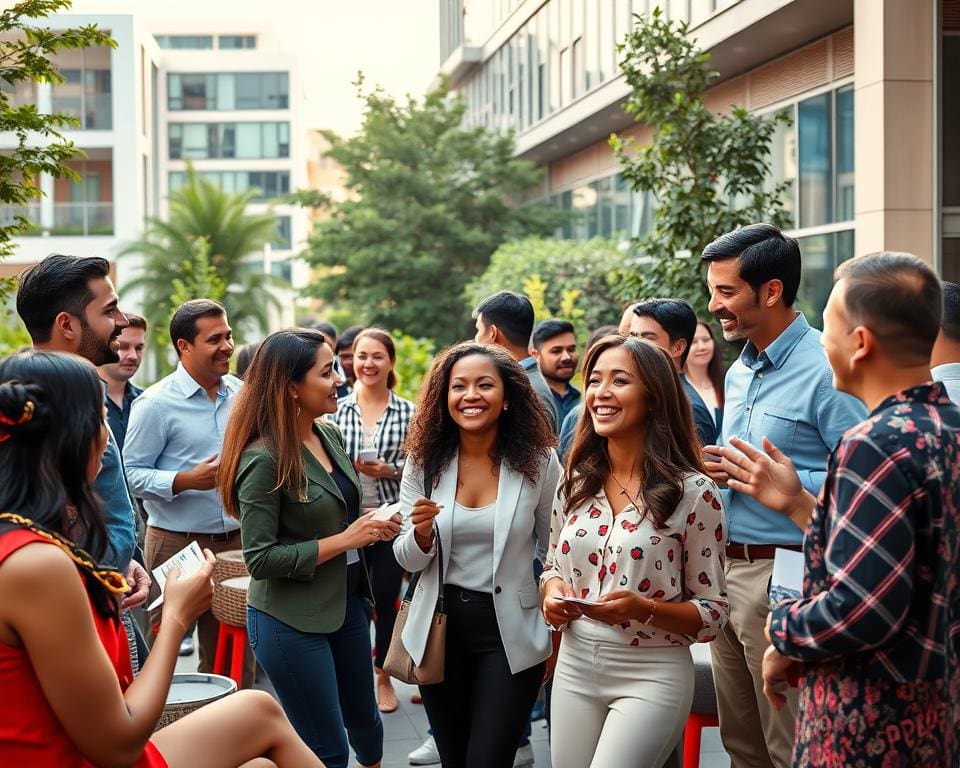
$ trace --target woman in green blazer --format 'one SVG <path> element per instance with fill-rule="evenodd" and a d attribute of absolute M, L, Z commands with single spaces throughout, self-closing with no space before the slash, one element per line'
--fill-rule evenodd
<path fill-rule="evenodd" d="M 317 419 L 336 410 L 336 390 L 341 381 L 333 367 L 333 354 L 320 331 L 293 329 L 272 334 L 262 343 L 249 368 L 226 429 L 217 488 L 228 513 L 240 519 L 244 556 L 251 578 L 248 596 L 247 632 L 256 658 L 267 673 L 294 728 L 328 768 L 347 768 L 350 745 L 362 766 L 379 766 L 382 755 L 383 728 L 375 700 L 367 607 L 371 595 L 361 548 L 397 535 L 399 524 L 360 514 L 360 484 L 337 427 Z"/>

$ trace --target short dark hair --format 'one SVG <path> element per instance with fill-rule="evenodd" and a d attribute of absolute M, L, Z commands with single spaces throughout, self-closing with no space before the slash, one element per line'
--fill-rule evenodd
<path fill-rule="evenodd" d="M 863 325 L 871 330 L 890 359 L 906 367 L 928 364 L 940 329 L 944 303 L 940 280 L 930 267 L 912 254 L 896 252 L 878 252 L 854 258 L 841 264 L 836 271 L 836 280 L 845 280 L 844 307 L 850 327 Z"/>
<path fill-rule="evenodd" d="M 87 283 L 92 279 L 109 277 L 110 265 L 107 260 L 99 257 L 82 257 L 60 254 L 50 254 L 37 264 L 20 272 L 16 297 L 16 309 L 34 343 L 44 343 L 50 341 L 55 318 L 63 311 L 82 319 L 86 307 L 94 297 Z"/>
<path fill-rule="evenodd" d="M 496 293 L 481 301 L 471 316 L 476 319 L 482 314 L 485 325 L 495 325 L 512 345 L 525 348 L 529 346 L 534 324 L 535 315 L 533 307 L 528 297 L 517 292 L 504 290 Z"/>
<path fill-rule="evenodd" d="M 560 319 L 548 319 L 537 324 L 532 333 L 531 338 L 532 346 L 539 351 L 546 342 L 562 334 L 568 333 L 575 334 L 573 323 Z"/>
<path fill-rule="evenodd" d="M 691 305 L 684 300 L 671 298 L 655 298 L 638 302 L 633 308 L 634 314 L 641 317 L 646 316 L 653 318 L 664 330 L 668 335 L 671 345 L 682 339 L 687 343 L 680 359 L 681 369 L 685 363 L 697 328 L 697 316 Z"/>
<path fill-rule="evenodd" d="M 148 328 L 148 324 L 146 319 L 140 315 L 124 312 L 128 322 L 128 327 L 140 329 L 146 332 Z"/>
<path fill-rule="evenodd" d="M 179 359 L 180 351 L 177 345 L 178 341 L 182 339 L 191 344 L 195 341 L 198 332 L 197 325 L 197 320 L 204 317 L 226 317 L 226 310 L 223 305 L 211 299 L 194 299 L 181 304 L 174 313 L 171 319 L 169 328 L 170 338 Z"/>
<path fill-rule="evenodd" d="M 338 332 L 334 325 L 325 321 L 319 321 L 311 325 L 310 327 L 321 332 L 325 336 L 328 344 L 337 338 Z"/>
<path fill-rule="evenodd" d="M 788 307 L 792 307 L 796 299 L 801 277 L 801 254 L 797 240 L 786 236 L 776 227 L 767 223 L 758 223 L 741 227 L 722 235 L 705 247 L 702 253 L 702 260 L 708 262 L 739 258 L 739 277 L 748 283 L 758 296 L 760 285 L 775 279 L 783 284 L 783 302 Z"/>
<path fill-rule="evenodd" d="M 960 342 L 960 284 L 943 280 L 942 286 L 943 290 L 943 302 L 944 308 L 941 326 L 945 337 L 955 342 Z"/>
<path fill-rule="evenodd" d="M 353 325 L 344 330 L 342 334 L 336 339 L 335 353 L 339 354 L 343 349 L 352 348 L 354 342 L 357 335 L 364 330 L 364 326 L 360 325 Z"/>
<path fill-rule="evenodd" d="M 236 377 L 243 379 L 260 345 L 260 342 L 251 342 L 241 346 L 237 352 L 235 357 L 236 361 Z"/>

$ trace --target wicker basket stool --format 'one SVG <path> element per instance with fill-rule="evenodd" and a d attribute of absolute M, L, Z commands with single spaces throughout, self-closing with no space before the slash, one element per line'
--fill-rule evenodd
<path fill-rule="evenodd" d="M 167 696 L 167 700 L 159 720 L 154 730 L 158 730 L 174 722 L 205 705 L 229 695 L 237 690 L 237 683 L 228 677 L 213 674 L 175 673 Z"/>
<path fill-rule="evenodd" d="M 213 668 L 214 673 L 228 676 L 234 680 L 239 688 L 243 686 L 242 681 L 245 651 L 248 646 L 246 631 L 247 588 L 250 580 L 249 576 L 227 578 L 215 586 L 212 607 L 212 612 L 220 624 Z M 229 647 L 229 667 L 228 664 L 228 645 Z"/>
<path fill-rule="evenodd" d="M 249 575 L 243 557 L 242 550 L 228 550 L 217 554 L 212 577 L 215 585 L 227 579 Z"/>

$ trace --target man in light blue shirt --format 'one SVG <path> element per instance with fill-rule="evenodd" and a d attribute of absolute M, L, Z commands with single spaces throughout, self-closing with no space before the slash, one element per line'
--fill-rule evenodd
<path fill-rule="evenodd" d="M 709 309 L 718 316 L 726 341 L 747 340 L 741 354 L 728 371 L 725 384 L 725 405 L 721 444 L 735 436 L 757 446 L 765 435 L 792 460 L 806 489 L 817 495 L 825 478 L 827 457 L 845 431 L 862 420 L 866 412 L 861 402 L 834 389 L 832 373 L 817 332 L 793 306 L 800 283 L 801 259 L 798 243 L 769 224 L 754 224 L 725 234 L 703 249 L 711 298 Z M 790 519 L 745 495 L 726 490 L 724 497 L 728 526 L 726 581 L 731 611 L 729 623 L 711 646 L 722 740 L 734 766 L 789 768 L 791 762 L 797 701 L 796 690 L 778 713 L 762 694 L 761 660 L 768 644 L 763 634 L 769 608 L 767 594 L 775 547 L 800 550 L 804 534 Z M 708 461 L 718 454 L 714 447 L 704 449 Z M 713 469 L 714 480 L 725 483 L 723 472 Z"/>
<path fill-rule="evenodd" d="M 215 488 L 218 459 L 231 406 L 242 382 L 228 372 L 234 344 L 224 308 L 214 300 L 200 299 L 184 303 L 176 310 L 170 324 L 170 337 L 180 359 L 176 371 L 147 389 L 132 403 L 124 449 L 127 479 L 135 495 L 142 500 L 149 519 L 144 549 L 147 565 L 153 569 L 195 540 L 202 547 L 216 552 L 241 549 L 239 523 L 225 514 Z M 219 624 L 209 611 L 198 619 L 199 672 L 212 672 Z M 252 681 L 252 655 L 248 654 L 247 683 Z"/>
<path fill-rule="evenodd" d="M 943 281 L 944 307 L 941 329 L 934 347 L 931 362 L 931 374 L 934 380 L 943 382 L 950 398 L 956 403 L 960 404 L 960 285 L 952 282 Z"/>

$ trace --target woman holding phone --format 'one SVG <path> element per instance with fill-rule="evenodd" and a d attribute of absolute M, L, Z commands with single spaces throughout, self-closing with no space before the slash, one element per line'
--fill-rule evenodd
<path fill-rule="evenodd" d="M 400 497 L 403 530 L 393 545 L 398 561 L 409 571 L 422 571 L 401 640 L 416 664 L 422 660 L 439 590 L 443 589 L 447 613 L 443 683 L 419 686 L 442 763 L 449 768 L 511 765 L 542 681 L 551 648 L 550 636 L 538 612 L 537 589 L 531 565 L 535 554 L 543 560 L 548 542 L 550 512 L 560 473 L 550 419 L 521 366 L 499 347 L 466 342 L 444 350 L 435 361 L 425 383 L 411 426 Z M 442 542 L 444 584 L 440 586 L 435 533 Z M 424 476 L 433 480 L 431 499 L 424 498 Z"/>
<path fill-rule="evenodd" d="M 397 535 L 398 523 L 360 514 L 360 484 L 337 427 L 320 418 L 335 411 L 340 380 L 333 367 L 333 352 L 319 331 L 308 329 L 291 329 L 268 335 L 251 364 L 227 425 L 217 486 L 226 512 L 240 520 L 245 559 L 251 578 L 248 594 L 247 631 L 255 656 L 268 675 L 293 726 L 328 768 L 347 768 L 351 746 L 362 766 L 378 766 L 382 757 L 383 727 L 374 697 L 368 615 L 365 603 L 371 596 L 361 548 Z"/>
<path fill-rule="evenodd" d="M 400 479 L 404 461 L 403 446 L 415 407 L 413 403 L 398 396 L 393 390 L 396 383 L 396 347 L 391 334 L 379 328 L 367 328 L 358 334 L 353 343 L 353 364 L 357 382 L 350 395 L 340 401 L 333 419 L 342 433 L 348 455 L 352 458 L 360 479 L 363 507 L 372 508 L 396 503 L 399 497 Z M 378 705 L 381 712 L 393 712 L 399 706 L 391 680 L 383 667 L 397 615 L 396 602 L 399 597 L 404 571 L 395 558 L 390 541 L 381 541 L 368 548 L 366 554 L 375 603 L 375 665 Z"/>
<path fill-rule="evenodd" d="M 0 765 L 90 768 L 95 765 L 132 765 L 141 768 L 196 766 L 198 754 L 210 768 L 322 766 L 299 738 L 272 697 L 261 691 L 239 691 L 154 732 L 167 698 L 185 628 L 211 605 L 213 556 L 209 552 L 197 573 L 166 581 L 163 620 L 151 652 L 135 679 L 132 674 L 126 636 L 119 619 L 119 601 L 126 588 L 122 575 L 97 563 L 104 550 L 106 533 L 100 500 L 92 489 L 107 442 L 102 386 L 94 366 L 77 356 L 30 350 L 0 360 L 0 692 Z"/>
<path fill-rule="evenodd" d="M 608 336 L 589 349 L 584 368 L 586 414 L 579 422 L 567 462 L 567 472 L 554 508 L 549 556 L 541 580 L 542 611 L 548 624 L 564 629 L 552 692 L 551 756 L 554 768 L 603 768 L 614 765 L 661 766 L 679 740 L 693 696 L 693 668 L 689 644 L 714 640 L 729 615 L 724 578 L 725 517 L 717 488 L 704 471 L 690 408 L 669 356 L 653 344 L 634 337 Z"/>

